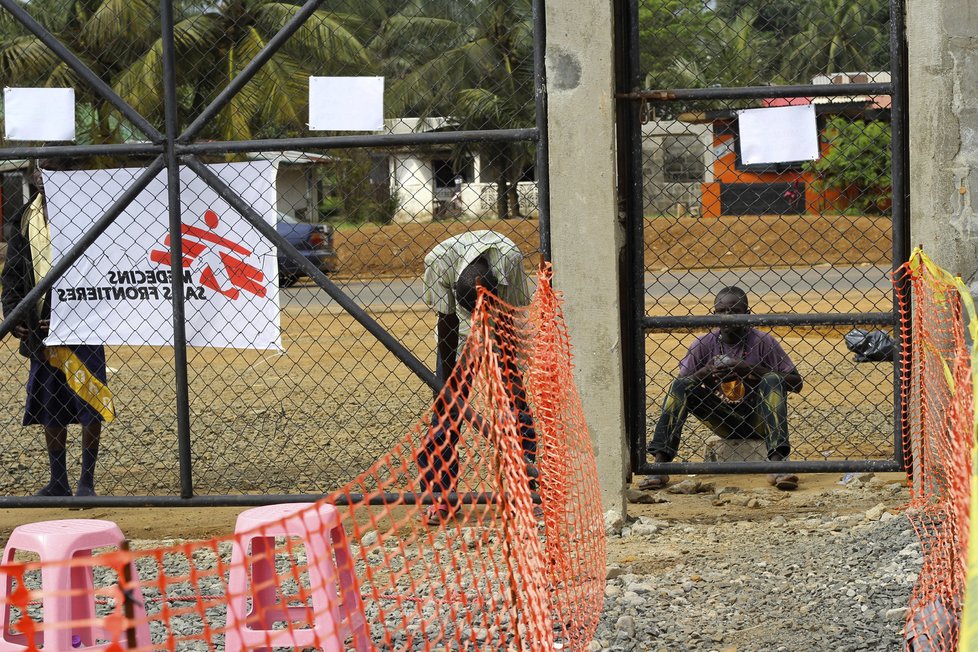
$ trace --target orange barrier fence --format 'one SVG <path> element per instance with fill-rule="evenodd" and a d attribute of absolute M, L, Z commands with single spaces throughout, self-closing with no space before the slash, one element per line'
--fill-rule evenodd
<path fill-rule="evenodd" d="M 904 419 L 912 496 L 907 513 L 920 539 L 923 555 L 922 567 L 911 597 L 905 630 L 908 651 L 949 651 L 957 649 L 965 587 L 969 533 L 975 423 L 974 355 L 968 344 L 978 329 L 971 297 L 963 283 L 939 267 L 918 249 L 900 271 L 898 278 L 906 278 L 908 292 L 899 296 L 906 340 L 902 362 Z"/>
<path fill-rule="evenodd" d="M 579 399 L 572 379 L 571 348 L 549 268 L 542 270 L 532 305 L 521 310 L 505 306 L 487 294 L 480 297 L 469 337 L 456 368 L 429 413 L 396 447 L 350 484 L 314 504 L 268 506 L 241 513 L 233 536 L 148 550 L 129 550 L 109 523 L 94 521 L 63 521 L 26 527 L 12 536 L 2 570 L 5 574 L 1 649 L 208 650 L 274 649 L 379 650 L 583 650 L 594 634 L 602 604 L 605 572 L 605 540 L 594 458 Z"/>

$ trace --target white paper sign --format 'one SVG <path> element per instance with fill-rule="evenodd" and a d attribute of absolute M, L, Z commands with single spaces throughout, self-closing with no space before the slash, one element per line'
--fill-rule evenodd
<path fill-rule="evenodd" d="M 738 116 L 741 158 L 742 162 L 747 165 L 815 160 L 819 158 L 819 148 L 814 106 L 810 104 L 802 106 L 791 106 L 741 110 Z"/>
<path fill-rule="evenodd" d="M 85 252 L 53 287 L 50 344 L 173 345 L 173 337 L 166 173 L 164 169 Z M 281 338 L 276 248 L 188 168 L 180 167 L 186 330 L 188 345 L 281 350 Z M 51 231 L 52 259 L 56 262 L 83 236 L 142 171 L 138 169 L 110 169 L 43 173 Z M 208 166 L 271 225 L 275 225 L 275 168 L 269 160 Z"/>
<path fill-rule="evenodd" d="M 73 141 L 75 137 L 75 100 L 73 88 L 4 88 L 4 112 L 5 138 L 12 140 L 39 141 Z"/>
<path fill-rule="evenodd" d="M 361 131 L 377 131 L 383 129 L 384 77 L 309 77 L 309 129 L 315 131 L 321 130 L 336 131 L 346 130 Z"/>

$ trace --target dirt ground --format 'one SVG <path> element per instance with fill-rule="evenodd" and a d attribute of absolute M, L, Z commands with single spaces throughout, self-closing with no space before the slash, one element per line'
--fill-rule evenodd
<path fill-rule="evenodd" d="M 889 264 L 891 257 L 891 219 L 884 217 L 804 216 L 744 216 L 714 219 L 688 218 L 664 218 L 646 219 L 643 228 L 648 270 L 752 267 L 761 265 L 790 267 L 824 264 Z M 337 230 L 334 240 L 342 263 L 337 277 L 415 276 L 421 273 L 424 255 L 441 240 L 464 231 L 482 228 L 495 230 L 510 238 L 526 252 L 539 251 L 539 223 L 534 218 L 469 222 L 436 222 L 425 224 L 364 225 L 354 230 Z M 533 265 L 539 262 L 538 256 L 530 256 Z"/>
<path fill-rule="evenodd" d="M 198 494 L 323 492 L 337 487 L 387 451 L 421 418 L 430 402 L 430 391 L 346 315 L 314 306 L 289 310 L 283 315 L 284 354 L 203 349 L 190 352 L 191 416 L 195 435 L 194 462 Z M 742 218 L 723 225 L 721 238 L 705 219 L 646 220 L 646 247 L 651 270 L 754 265 L 887 264 L 889 252 L 889 220 L 862 218 Z M 892 429 L 891 370 L 877 365 L 854 365 L 842 342 L 843 329 L 793 329 L 778 333 L 809 383 L 804 395 L 792 401 L 794 442 L 805 459 L 887 456 Z M 108 495 L 176 494 L 178 487 L 173 399 L 172 354 L 150 348 L 114 347 L 108 353 L 110 384 L 117 390 L 120 417 L 106 429 L 100 461 L 99 492 Z M 505 222 L 392 225 L 337 232 L 336 240 L 344 266 L 337 277 L 366 279 L 419 274 L 424 253 L 450 233 L 482 227 L 503 231 L 530 252 L 538 243 L 536 220 L 514 220 Z M 62 517 L 110 518 L 134 539 L 201 539 L 230 533 L 239 508 L 0 510 L 0 538 L 23 522 Z M 0 357 L 11 374 L 0 387 L 0 425 L 9 436 L 0 454 L 0 493 L 26 495 L 44 478 L 46 464 L 37 434 L 19 425 L 26 368 L 8 340 L 0 343 Z M 421 359 L 431 364 L 433 319 L 426 311 L 386 310 L 373 316 Z M 829 311 L 845 298 L 856 312 L 877 310 L 889 301 L 884 292 L 863 295 L 764 297 L 774 311 Z M 648 348 L 649 396 L 659 396 L 690 336 L 650 334 Z M 692 496 L 655 506 L 659 518 L 712 518 Z M 838 474 L 806 476 L 798 495 L 814 494 L 839 479 Z M 764 478 L 728 475 L 724 484 L 761 485 Z M 653 312 L 674 310 L 678 299 L 660 301 Z M 699 451 L 698 433 L 693 430 L 688 448 Z M 760 519 L 777 512 L 753 510 Z M 650 419 L 654 415 L 656 398 L 650 399 Z"/>
<path fill-rule="evenodd" d="M 771 499 L 763 508 L 740 506 L 728 502 L 721 509 L 711 504 L 711 493 L 669 494 L 667 503 L 653 504 L 633 504 L 629 506 L 629 516 L 649 516 L 662 521 L 704 523 L 745 520 L 760 522 L 780 515 L 791 518 L 809 514 L 833 513 L 840 515 L 864 512 L 879 502 L 879 496 L 867 494 L 863 500 L 847 495 L 844 500 L 832 500 L 828 492 L 839 488 L 840 474 L 802 474 L 799 488 L 790 494 L 767 489 L 765 475 L 704 475 L 694 476 L 700 481 L 726 487 L 735 487 L 742 491 L 757 491 Z M 126 534 L 136 540 L 162 540 L 177 539 L 200 540 L 225 536 L 233 532 L 235 519 L 245 508 L 238 507 L 176 508 L 97 508 L 78 510 L 48 509 L 0 509 L 0 540 L 5 541 L 10 531 L 18 524 L 58 518 L 103 518 L 115 521 Z M 650 573 L 654 550 L 641 540 L 611 539 L 609 543 L 609 562 L 632 565 L 636 573 Z M 876 474 L 888 482 L 905 484 L 907 478 L 901 473 Z M 907 502 L 906 493 L 894 497 L 888 507 L 899 508 Z M 677 482 L 688 476 L 675 476 L 673 480 Z"/>

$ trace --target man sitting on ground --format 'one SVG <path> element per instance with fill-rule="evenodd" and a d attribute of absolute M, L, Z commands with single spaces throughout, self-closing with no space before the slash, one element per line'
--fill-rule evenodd
<path fill-rule="evenodd" d="M 768 459 L 774 461 L 786 460 L 790 451 L 787 416 L 787 392 L 801 392 L 804 383 L 794 364 L 774 337 L 745 325 L 727 325 L 698 338 L 692 345 L 680 365 L 680 375 L 672 384 L 666 397 L 648 451 L 655 456 L 656 463 L 669 463 L 677 455 L 683 428 L 689 414 L 693 414 L 717 435 L 726 439 L 764 438 Z M 716 295 L 714 315 L 749 315 L 748 297 L 740 287 L 726 287 Z M 794 473 L 769 474 L 769 483 L 781 490 L 794 490 L 798 484 L 798 478 Z M 639 489 L 660 489 L 668 484 L 669 476 L 659 474 L 646 477 L 639 485 Z"/>

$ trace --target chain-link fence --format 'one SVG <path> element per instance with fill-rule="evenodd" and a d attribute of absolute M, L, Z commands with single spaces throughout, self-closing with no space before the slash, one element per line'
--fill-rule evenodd
<path fill-rule="evenodd" d="M 0 141 L 4 227 L 10 276 L 4 277 L 3 413 L 7 444 L 1 454 L 0 494 L 20 505 L 47 482 L 49 466 L 60 476 L 60 461 L 44 452 L 62 448 L 64 422 L 90 421 L 83 438 L 71 424 L 67 440 L 68 491 L 81 491 L 98 449 L 94 489 L 104 497 L 201 496 L 215 502 L 256 502 L 328 491 L 362 472 L 406 432 L 430 406 L 435 379 L 435 313 L 423 302 L 423 257 L 440 241 L 462 232 L 492 229 L 517 244 L 529 269 L 547 255 L 546 159 L 542 155 L 540 7 L 528 0 L 483 2 L 310 0 L 306 3 L 226 0 L 218 3 L 79 0 L 0 0 L 0 86 L 74 89 L 74 142 Z M 346 106 L 351 97 L 310 95 L 310 78 L 383 78 L 383 123 L 371 132 L 310 131 L 311 104 Z M 19 354 L 18 323 L 48 340 L 31 363 Z M 54 267 L 46 275 L 38 266 L 41 224 L 47 226 Z M 81 389 L 64 386 L 81 363 Z M 18 242 L 20 272 L 9 264 Z M 75 356 L 51 357 L 65 347 Z M 7 102 L 2 118 L 14 118 Z"/>
<path fill-rule="evenodd" d="M 779 460 L 786 447 L 773 445 L 775 411 L 766 408 L 763 371 L 780 371 L 786 382 L 773 393 L 776 402 L 786 400 L 791 465 L 798 471 L 899 468 L 893 352 L 862 362 L 846 344 L 859 338 L 855 328 L 900 340 L 889 271 L 906 256 L 902 41 L 899 3 L 882 0 L 855 5 L 826 0 L 795 2 L 640 0 L 629 4 L 631 54 L 623 60 L 620 93 L 623 142 L 630 152 L 623 187 L 630 206 L 634 349 L 631 390 L 633 469 L 641 473 L 706 470 L 773 470 L 766 460 Z M 697 374 L 702 384 L 677 411 L 675 378 Z M 731 286 L 746 291 L 748 304 L 731 312 L 720 305 L 718 295 Z M 733 372 L 712 360 L 738 346 L 747 348 L 735 356 L 754 369 Z M 746 396 L 740 404 L 722 396 L 721 385 L 737 376 L 746 382 Z M 754 444 L 717 441 L 715 436 L 754 439 Z M 787 378 L 793 367 L 802 380 L 801 388 Z M 678 450 L 665 442 L 681 434 Z"/>

